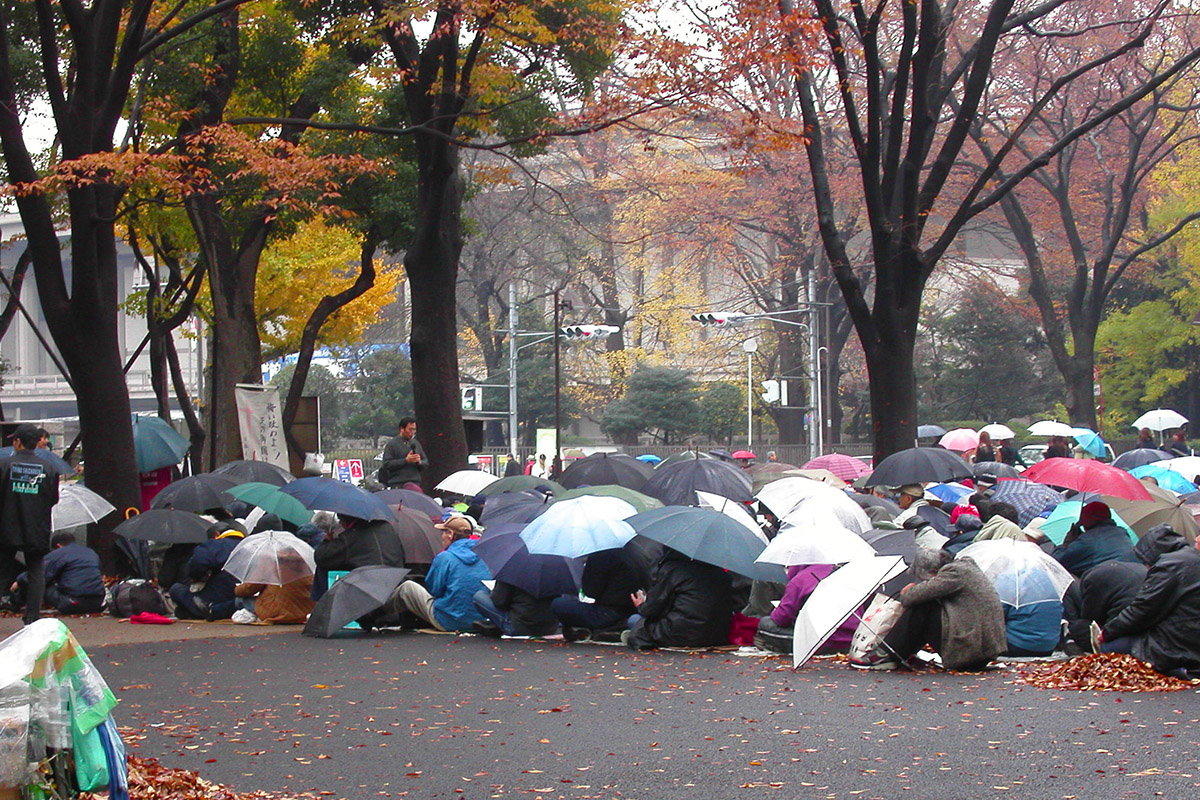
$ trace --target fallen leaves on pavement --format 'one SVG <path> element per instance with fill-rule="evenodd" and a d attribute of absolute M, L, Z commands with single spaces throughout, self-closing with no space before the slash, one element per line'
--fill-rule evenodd
<path fill-rule="evenodd" d="M 1144 662 L 1130 655 L 1112 653 L 1084 655 L 1067 661 L 1049 665 L 1034 664 L 1021 670 L 1020 677 L 1024 682 L 1041 688 L 1066 690 L 1139 692 L 1154 691 L 1177 691 L 1196 688 L 1198 682 L 1183 680 L 1158 673 Z"/>
<path fill-rule="evenodd" d="M 310 800 L 315 795 L 307 794 L 298 795 L 261 792 L 237 792 L 224 786 L 200 778 L 196 772 L 162 766 L 157 759 L 129 756 L 128 761 L 130 800 Z M 97 796 L 85 793 L 80 796 L 82 800 L 98 800 Z"/>

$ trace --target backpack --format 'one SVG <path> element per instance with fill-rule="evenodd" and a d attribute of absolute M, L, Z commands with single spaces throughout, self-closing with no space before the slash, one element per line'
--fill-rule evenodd
<path fill-rule="evenodd" d="M 115 584 L 109 592 L 108 601 L 109 612 L 114 616 L 120 618 L 128 618 L 138 613 L 149 612 L 166 616 L 170 613 L 165 597 L 159 588 L 149 582 L 138 579 L 129 579 Z"/>

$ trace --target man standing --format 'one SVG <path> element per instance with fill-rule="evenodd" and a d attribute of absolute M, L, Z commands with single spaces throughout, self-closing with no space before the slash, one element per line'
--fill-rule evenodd
<path fill-rule="evenodd" d="M 381 471 L 384 475 L 380 482 L 389 487 L 400 487 L 410 483 L 419 485 L 421 481 L 421 473 L 428 465 L 428 460 L 420 444 L 416 439 L 417 421 L 412 417 L 403 417 L 399 423 L 399 434 L 387 443 L 383 452 Z"/>
<path fill-rule="evenodd" d="M 58 499 L 58 477 L 41 459 L 32 454 L 40 439 L 36 426 L 21 423 L 13 434 L 14 454 L 0 461 L 0 587 L 9 587 L 23 568 L 15 558 L 17 550 L 23 552 L 28 580 L 28 591 L 23 620 L 27 625 L 39 619 L 44 590 L 43 558 L 50 549 L 51 510 Z"/>

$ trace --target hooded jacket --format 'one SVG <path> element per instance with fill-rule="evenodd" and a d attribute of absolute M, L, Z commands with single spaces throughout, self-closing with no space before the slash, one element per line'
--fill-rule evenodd
<path fill-rule="evenodd" d="M 425 580 L 426 588 L 434 598 L 434 615 L 438 624 L 447 631 L 461 631 L 470 630 L 473 622 L 484 619 L 472 602 L 475 593 L 484 587 L 482 581 L 492 579 L 489 568 L 474 551 L 477 540 L 460 539 L 451 543 L 447 549 L 434 557 Z"/>
<path fill-rule="evenodd" d="M 700 561 L 696 561 L 668 547 L 657 566 L 645 601 L 638 610 L 643 618 L 632 631 L 631 645 L 638 648 L 661 646 L 705 647 L 727 644 L 733 608 L 732 585 L 729 574 L 720 568 Z"/>
<path fill-rule="evenodd" d="M 1091 569 L 1106 562 L 1115 561 L 1136 562 L 1137 558 L 1133 553 L 1133 543 L 1125 530 L 1110 521 L 1098 524 L 1086 530 L 1073 541 L 1067 542 L 1055 548 L 1052 555 L 1065 568 L 1074 575 L 1082 577 Z"/>
<path fill-rule="evenodd" d="M 999 597 L 991 583 L 970 557 L 957 559 L 944 566 L 931 578 L 909 586 L 900 599 L 905 608 L 936 601 L 941 607 L 941 646 L 937 649 L 947 670 L 979 668 L 1007 649 L 1004 613 Z"/>
<path fill-rule="evenodd" d="M 1162 555 L 1186 549 L 1189 545 L 1183 535 L 1176 532 L 1168 525 L 1164 524 L 1150 529 L 1134 546 L 1134 554 L 1139 561 L 1133 562 L 1114 561 L 1099 565 L 1088 572 L 1081 581 L 1082 617 L 1104 626 L 1116 618 L 1132 601 L 1137 594 L 1149 570 Z"/>
<path fill-rule="evenodd" d="M 1110 623 L 1104 626 L 1105 639 L 1109 641 L 1126 636 L 1135 636 L 1132 655 L 1150 663 L 1157 671 L 1164 672 L 1180 667 L 1192 670 L 1200 669 L 1200 552 L 1194 546 L 1161 556 L 1150 570 L 1132 602 Z"/>

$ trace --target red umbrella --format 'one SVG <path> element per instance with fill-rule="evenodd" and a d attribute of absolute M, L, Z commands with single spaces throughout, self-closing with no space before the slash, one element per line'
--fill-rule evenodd
<path fill-rule="evenodd" d="M 755 454 L 747 450 L 740 450 L 732 453 L 732 458 L 737 459 L 754 459 L 758 457 Z"/>
<path fill-rule="evenodd" d="M 1044 484 L 1072 489 L 1082 492 L 1092 492 L 1119 497 L 1130 500 L 1152 500 L 1152 496 L 1141 482 L 1125 471 L 1092 459 L 1049 458 L 1025 470 L 1021 477 Z"/>
<path fill-rule="evenodd" d="M 852 482 L 856 479 L 871 472 L 871 468 L 860 459 L 838 453 L 832 453 L 817 457 L 803 465 L 803 469 L 825 469 L 847 482 Z"/>

